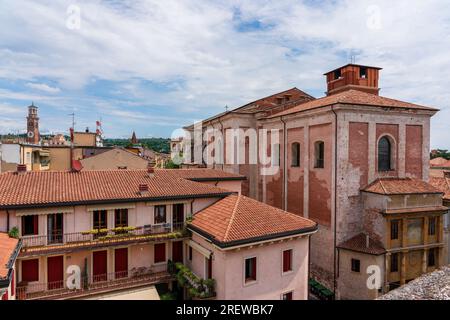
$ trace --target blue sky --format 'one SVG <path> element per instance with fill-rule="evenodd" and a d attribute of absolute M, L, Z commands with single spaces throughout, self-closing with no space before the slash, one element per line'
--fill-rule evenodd
<path fill-rule="evenodd" d="M 442 110 L 432 119 L 432 147 L 450 148 L 450 90 L 450 3 L 446 1 L 296 1 L 292 0 L 266 1 L 136 0 L 114 1 L 42 1 L 0 0 L 0 133 L 25 131 L 26 108 L 32 101 L 39 106 L 42 133 L 67 132 L 71 124 L 70 113 L 76 112 L 76 129 L 93 128 L 96 120 L 101 119 L 106 137 L 129 137 L 134 129 L 139 137 L 169 137 L 174 129 L 223 111 L 226 106 L 235 107 L 264 96 L 295 86 L 317 97 L 323 96 L 325 88 L 324 72 L 350 61 L 352 55 L 358 63 L 383 67 L 381 78 L 381 95 L 436 107 Z M 72 27 L 79 16 L 79 27 Z"/>

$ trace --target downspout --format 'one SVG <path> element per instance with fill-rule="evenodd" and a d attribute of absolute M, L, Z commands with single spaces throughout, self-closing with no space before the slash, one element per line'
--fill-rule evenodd
<path fill-rule="evenodd" d="M 337 122 L 337 115 L 332 104 L 331 109 L 332 113 L 333 112 L 335 120 L 335 132 L 334 151 L 335 155 L 334 164 L 335 169 L 334 186 L 334 249 L 334 269 L 333 267 L 334 272 L 333 287 L 334 299 L 336 299 L 337 279 L 337 270 L 336 265 L 337 261 L 337 257 L 336 252 L 337 248 L 337 162 L 338 164 L 337 157 L 337 135 L 338 131 Z"/>
<path fill-rule="evenodd" d="M 282 190 L 283 204 L 283 209 L 287 211 L 287 185 L 286 187 L 287 181 L 287 171 L 286 164 L 287 156 L 286 135 L 286 123 L 280 115 L 280 120 L 283 124 L 283 175 L 283 186 Z"/>
<path fill-rule="evenodd" d="M 309 279 L 311 279 L 310 264 L 311 245 L 311 236 L 308 236 L 308 255 L 307 272 L 308 277 L 307 280 L 307 299 L 310 300 L 310 290 Z"/>

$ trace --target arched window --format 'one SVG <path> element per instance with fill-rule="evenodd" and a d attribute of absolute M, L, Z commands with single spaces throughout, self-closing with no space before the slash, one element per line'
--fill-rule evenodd
<path fill-rule="evenodd" d="M 384 136 L 379 140 L 378 145 L 378 171 L 387 171 L 391 170 L 391 143 L 388 137 Z"/>
<path fill-rule="evenodd" d="M 294 167 L 300 167 L 300 144 L 296 142 L 294 143 L 292 143 L 291 150 L 291 166 Z"/>
<path fill-rule="evenodd" d="M 315 168 L 324 168 L 324 142 L 322 141 L 317 141 L 314 146 L 315 148 Z"/>

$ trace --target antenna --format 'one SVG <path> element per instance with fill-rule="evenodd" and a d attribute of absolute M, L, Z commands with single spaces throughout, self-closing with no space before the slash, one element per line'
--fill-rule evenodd
<path fill-rule="evenodd" d="M 228 105 L 225 106 L 225 110 L 227 113 L 228 109 Z"/>
<path fill-rule="evenodd" d="M 75 123 L 75 113 L 74 112 L 68 115 L 72 117 L 72 128 L 74 131 Z"/>

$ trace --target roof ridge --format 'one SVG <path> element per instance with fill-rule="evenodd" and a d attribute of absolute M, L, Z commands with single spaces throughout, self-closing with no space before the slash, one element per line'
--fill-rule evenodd
<path fill-rule="evenodd" d="M 237 195 L 236 197 L 237 197 L 235 205 L 232 212 L 230 220 L 224 235 L 224 240 L 226 241 L 228 237 L 228 235 L 230 231 L 231 227 L 235 217 L 238 205 L 241 199 L 241 196 Z M 231 197 L 230 195 L 229 197 Z"/>
<path fill-rule="evenodd" d="M 383 189 L 384 193 L 387 194 L 387 192 L 382 182 L 382 179 L 379 179 L 380 184 L 382 189 Z"/>

